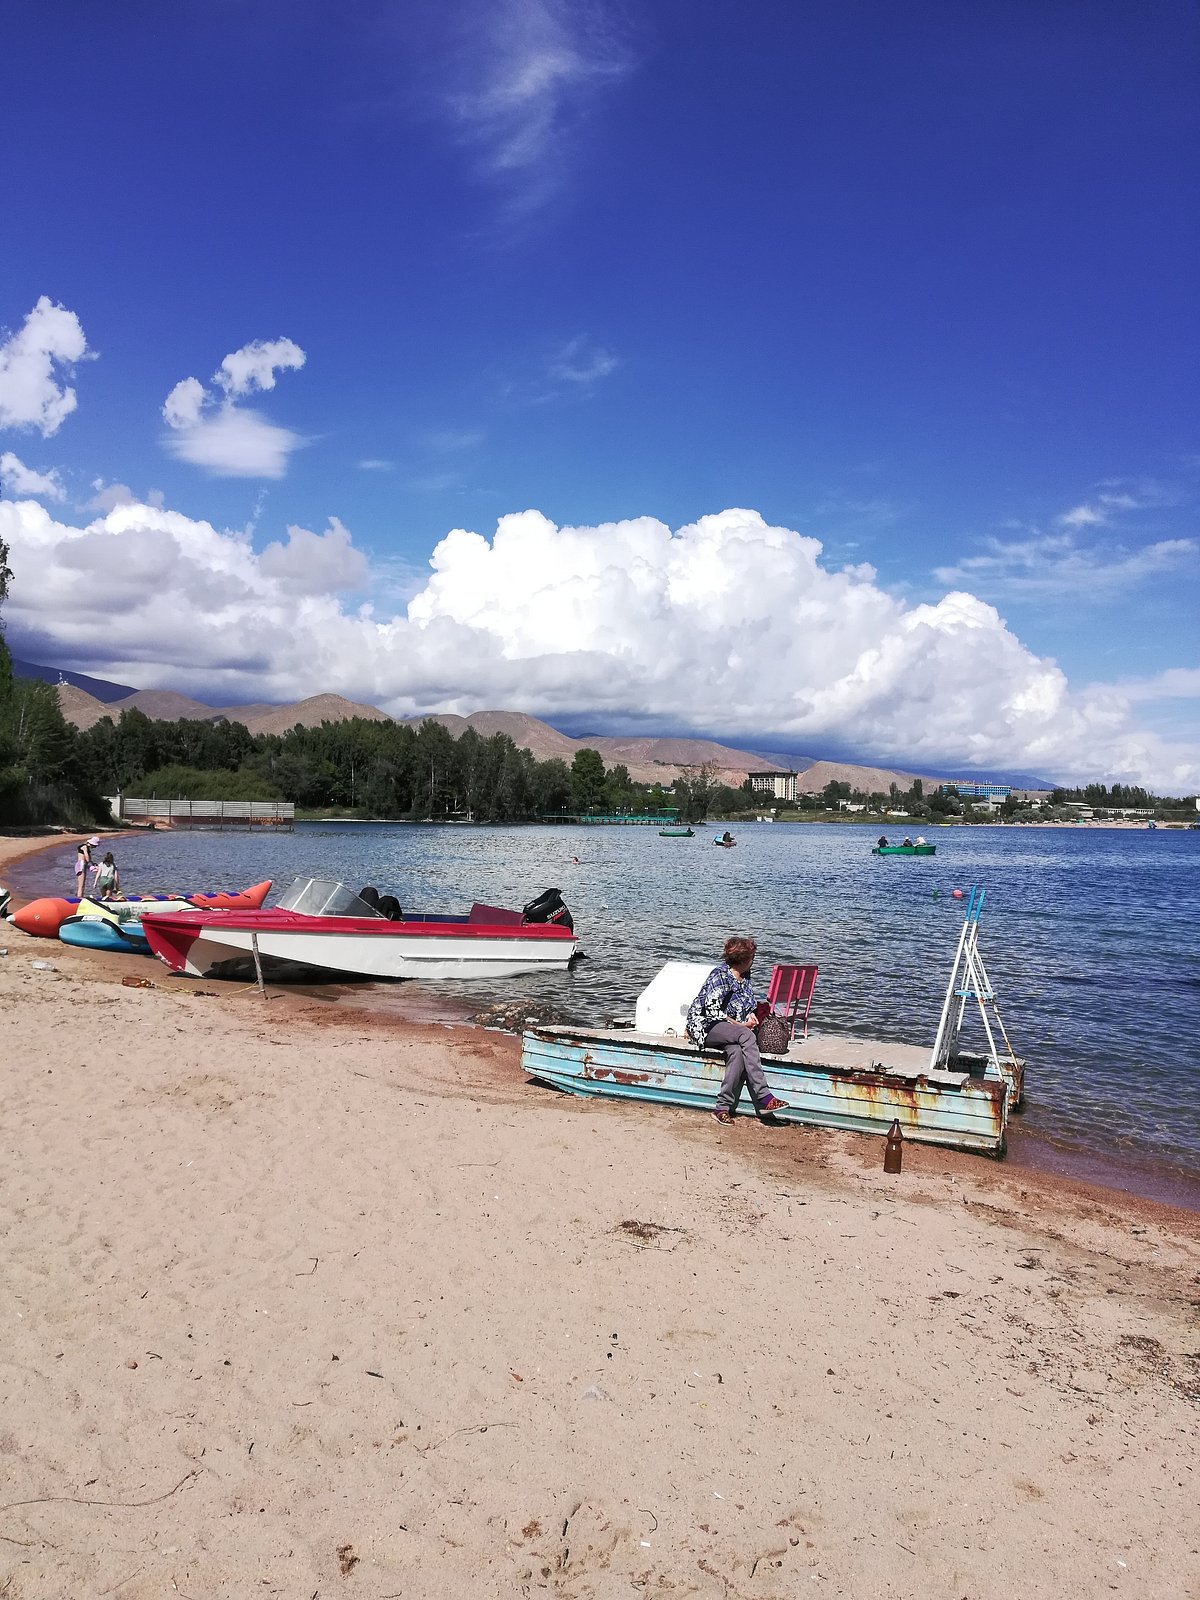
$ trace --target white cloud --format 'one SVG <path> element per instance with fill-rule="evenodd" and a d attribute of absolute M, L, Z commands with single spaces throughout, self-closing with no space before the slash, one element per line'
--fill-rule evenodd
<path fill-rule="evenodd" d="M 53 469 L 46 473 L 40 473 L 28 467 L 12 452 L 5 452 L 0 455 L 0 484 L 13 495 L 32 495 L 60 502 L 66 498 L 66 491 L 57 471 Z"/>
<path fill-rule="evenodd" d="M 579 335 L 566 343 L 552 355 L 547 368 L 549 376 L 556 381 L 570 385 L 582 390 L 590 389 L 600 380 L 613 372 L 619 364 L 617 357 L 588 339 L 586 335 Z"/>
<path fill-rule="evenodd" d="M 331 517 L 326 532 L 319 535 L 298 526 L 289 526 L 287 545 L 275 541 L 266 547 L 259 559 L 259 571 L 288 594 L 321 595 L 362 588 L 367 580 L 367 564 L 365 556 L 353 546 L 350 533 L 336 517 Z"/>
<path fill-rule="evenodd" d="M 1150 702 L 1181 699 L 1200 699 L 1200 667 L 1168 669 L 1147 679 L 1121 681 L 1113 687 L 1126 699 L 1132 702 Z"/>
<path fill-rule="evenodd" d="M 395 464 L 389 460 L 377 458 L 367 458 L 359 460 L 356 464 L 359 470 L 376 472 L 393 470 Z"/>
<path fill-rule="evenodd" d="M 83 329 L 76 314 L 42 295 L 20 329 L 0 345 L 0 427 L 24 427 L 36 429 L 45 437 L 53 435 L 78 404 L 75 390 L 60 381 L 57 369 L 69 369 L 89 354 Z"/>
<path fill-rule="evenodd" d="M 285 338 L 273 341 L 254 341 L 225 357 L 213 379 L 231 397 L 243 396 L 256 390 L 273 390 L 276 382 L 275 371 L 298 370 L 304 366 L 307 354 L 292 341 Z"/>
<path fill-rule="evenodd" d="M 1200 550 L 1200 543 L 1190 537 L 1157 540 L 1134 549 L 1114 542 L 1081 544 L 1073 531 L 1058 534 L 1036 535 L 1020 540 L 986 539 L 983 554 L 966 558 L 953 565 L 935 569 L 934 575 L 940 584 L 978 584 L 993 594 L 1047 596 L 1075 604 L 1082 598 L 1103 598 L 1151 577 L 1193 565 Z"/>
<path fill-rule="evenodd" d="M 744 736 L 747 726 L 803 744 L 819 739 L 933 770 L 1027 769 L 1053 778 L 1140 781 L 1179 794 L 1200 785 L 1200 745 L 1168 742 L 1135 721 L 1136 691 L 1109 684 L 1074 690 L 1057 664 L 1028 651 L 991 606 L 966 591 L 948 592 L 935 604 L 913 606 L 880 588 L 869 568 L 835 570 L 824 564 L 821 544 L 742 509 L 725 511 L 675 531 L 649 517 L 591 527 L 558 527 L 534 510 L 502 517 L 490 539 L 460 528 L 442 538 L 406 611 L 390 617 L 344 607 L 332 590 L 360 582 L 362 558 L 345 528 L 334 520 L 322 535 L 299 529 L 258 556 L 247 536 L 146 505 L 123 505 L 79 529 L 57 521 L 36 501 L 0 502 L 0 537 L 10 545 L 14 583 L 7 611 L 10 641 L 54 649 L 122 681 L 221 691 L 222 702 L 294 699 L 327 690 L 378 704 L 398 715 L 502 706 L 535 714 L 654 715 L 663 725 Z M 393 585 L 371 584 L 377 606 Z M 123 626 L 110 629 L 115 606 Z"/>
<path fill-rule="evenodd" d="M 560 186 L 577 141 L 577 131 L 601 90 L 620 81 L 632 68 L 632 56 L 606 7 L 597 0 L 492 0 L 472 13 L 471 40 L 460 61 L 459 83 L 445 101 L 462 135 L 476 150 L 484 173 L 507 184 L 511 202 L 520 211 L 532 210 Z"/>
<path fill-rule="evenodd" d="M 171 431 L 162 440 L 170 454 L 219 476 L 283 478 L 291 454 L 305 442 L 299 435 L 270 421 L 258 411 L 236 404 L 238 398 L 257 390 L 274 389 L 277 371 L 301 369 L 306 359 L 304 351 L 288 339 L 253 342 L 226 356 L 211 380 L 226 396 L 220 401 L 193 376 L 182 380 L 169 392 L 161 412 Z"/>
<path fill-rule="evenodd" d="M 81 511 L 107 512 L 120 506 L 141 502 L 160 509 L 164 504 L 165 496 L 162 490 L 152 489 L 139 498 L 128 485 L 117 482 L 107 483 L 102 477 L 92 481 L 93 496 L 76 508 Z"/>

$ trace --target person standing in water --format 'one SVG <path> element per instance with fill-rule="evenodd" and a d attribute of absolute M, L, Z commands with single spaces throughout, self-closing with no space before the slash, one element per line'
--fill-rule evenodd
<path fill-rule="evenodd" d="M 762 1117 L 788 1108 L 786 1103 L 774 1096 L 765 1078 L 754 1030 L 757 1026 L 756 998 L 749 978 L 757 948 L 752 938 L 731 937 L 724 945 L 724 964 L 713 968 L 688 1010 L 686 1024 L 688 1036 L 697 1047 L 719 1047 L 725 1055 L 726 1068 L 712 1116 L 722 1126 L 730 1123 L 744 1083 L 748 1083 L 757 1114 Z"/>
<path fill-rule="evenodd" d="M 74 866 L 76 899 L 83 899 L 85 892 L 87 873 L 92 864 L 92 850 L 99 846 L 100 840 L 94 836 L 79 844 Z"/>

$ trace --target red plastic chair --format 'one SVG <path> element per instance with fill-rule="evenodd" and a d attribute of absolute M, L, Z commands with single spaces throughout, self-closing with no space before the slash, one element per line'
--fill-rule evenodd
<path fill-rule="evenodd" d="M 803 1038 L 807 1038 L 809 1013 L 818 972 L 817 965 L 777 965 L 773 969 L 767 996 L 767 1008 L 770 1013 L 780 1015 L 787 1024 L 793 1038 L 798 1028 Z"/>

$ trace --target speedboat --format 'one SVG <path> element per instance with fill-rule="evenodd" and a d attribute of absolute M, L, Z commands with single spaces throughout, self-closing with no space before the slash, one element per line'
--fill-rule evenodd
<path fill-rule="evenodd" d="M 174 970 L 196 976 L 241 975 L 248 957 L 379 979 L 416 978 L 427 979 L 505 977 L 548 970 L 565 970 L 579 951 L 572 920 L 558 890 L 547 890 L 519 912 L 476 902 L 464 915 L 394 911 L 392 916 L 339 881 L 298 877 L 273 908 L 249 911 L 235 909 L 175 912 L 148 917 L 142 924 L 152 952 Z"/>

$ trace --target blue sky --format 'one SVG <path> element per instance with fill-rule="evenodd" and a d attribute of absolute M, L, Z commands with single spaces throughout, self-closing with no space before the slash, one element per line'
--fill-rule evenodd
<path fill-rule="evenodd" d="M 48 381 L 78 398 L 60 419 L 25 388 L 6 407 L 0 354 L 0 445 L 16 585 L 5 617 L 14 649 L 127 680 L 262 700 L 327 686 L 401 711 L 511 704 L 561 719 L 753 732 L 777 746 L 1080 771 L 1191 777 L 1199 686 L 1196 402 L 1200 24 L 1192 4 L 1140 4 L 555 4 L 555 0 L 340 5 L 203 3 L 11 6 L 0 127 L 7 179 L 0 228 L 0 347 L 44 298 L 76 318 L 87 353 L 49 356 Z M 133 647 L 97 644 L 104 612 L 137 616 L 164 596 L 211 613 L 204 649 L 139 625 Z M 315 630 L 361 630 L 316 659 L 340 681 L 310 683 L 274 634 L 296 604 Z M 232 556 L 193 524 L 280 552 L 230 585 Z M 129 540 L 141 551 L 173 540 L 172 575 L 133 582 Z M 497 521 L 532 509 L 574 541 L 510 522 L 507 559 L 496 553 Z M 705 523 L 735 507 L 792 536 L 777 547 L 750 522 Z M 11 502 L 39 503 L 57 531 L 15 520 Z M 857 599 L 843 616 L 838 574 L 849 568 Z M 194 377 L 171 428 L 163 403 Z M 826 673 L 826 639 L 854 649 Z M 647 568 L 634 604 L 618 580 Z M 66 574 L 35 594 L 47 558 Z M 249 650 L 246 618 L 270 614 Z M 483 536 L 446 552 L 453 528 Z"/>

